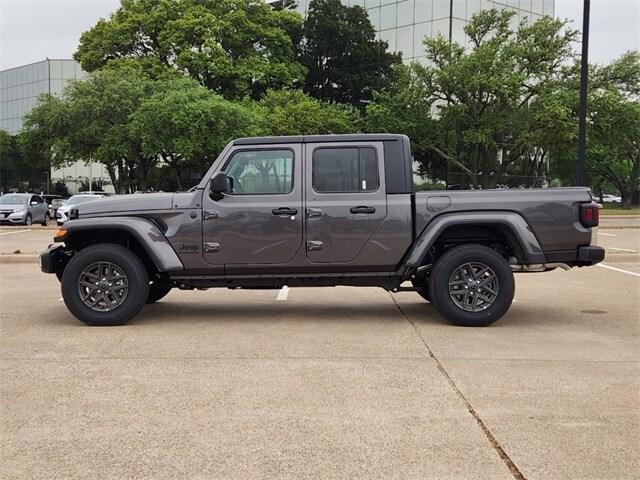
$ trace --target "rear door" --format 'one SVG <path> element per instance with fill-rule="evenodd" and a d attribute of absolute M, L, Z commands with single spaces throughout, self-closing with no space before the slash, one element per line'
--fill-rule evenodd
<path fill-rule="evenodd" d="M 217 171 L 225 171 L 232 189 L 220 199 L 213 199 L 207 187 L 203 197 L 203 252 L 205 260 L 210 264 L 227 266 L 257 264 L 283 264 L 292 260 L 302 246 L 302 187 L 301 144 L 280 144 L 267 146 L 235 146 Z"/>
<path fill-rule="evenodd" d="M 328 143 L 305 144 L 305 168 L 305 238 L 306 254 L 309 261 L 316 263 L 355 263 L 367 242 L 384 220 L 387 214 L 387 206 L 384 179 L 383 151 L 382 142 L 364 142 L 356 144 Z"/>

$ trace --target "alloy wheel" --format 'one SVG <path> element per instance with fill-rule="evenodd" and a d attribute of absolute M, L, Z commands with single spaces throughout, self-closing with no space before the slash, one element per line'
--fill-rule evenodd
<path fill-rule="evenodd" d="M 491 306 L 497 299 L 499 292 L 499 282 L 496 273 L 488 266 L 480 262 L 470 262 L 462 265 L 455 270 L 450 277 L 448 285 L 450 298 L 457 307 L 465 311 L 472 312 L 477 312 L 485 310 Z"/>
<path fill-rule="evenodd" d="M 78 292 L 83 303 L 94 311 L 105 312 L 111 311 L 119 307 L 125 300 L 129 291 L 128 279 L 122 268 L 113 263 L 109 262 L 96 262 L 91 264 L 82 271 L 78 280 Z"/>

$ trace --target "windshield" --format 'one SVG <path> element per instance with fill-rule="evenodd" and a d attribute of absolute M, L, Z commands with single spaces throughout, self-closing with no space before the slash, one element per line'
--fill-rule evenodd
<path fill-rule="evenodd" d="M 28 199 L 28 195 L 18 194 L 7 194 L 0 197 L 0 204 L 26 204 Z"/>
<path fill-rule="evenodd" d="M 88 195 L 80 196 L 82 195 L 75 195 L 77 196 L 73 196 L 64 204 L 67 205 L 75 205 L 92 201 L 102 198 L 98 196 Z"/>

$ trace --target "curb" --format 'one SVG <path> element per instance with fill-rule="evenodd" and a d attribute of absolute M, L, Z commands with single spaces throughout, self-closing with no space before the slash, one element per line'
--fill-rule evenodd
<path fill-rule="evenodd" d="M 0 255 L 0 264 L 9 264 L 30 263 L 39 263 L 39 255 L 32 255 L 12 254 L 8 255 Z"/>

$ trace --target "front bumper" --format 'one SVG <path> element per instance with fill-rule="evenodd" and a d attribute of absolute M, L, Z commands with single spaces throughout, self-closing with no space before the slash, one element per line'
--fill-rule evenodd
<path fill-rule="evenodd" d="M 70 258 L 70 254 L 66 249 L 64 245 L 51 245 L 44 251 L 40 255 L 40 267 L 42 272 L 47 273 L 56 273 L 57 271 L 62 272 L 66 264 Z"/>
<path fill-rule="evenodd" d="M 25 223 L 26 219 L 26 212 L 22 212 L 18 213 L 3 214 L 5 213 L 0 214 L 0 224 L 21 224 Z"/>

